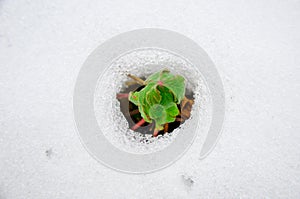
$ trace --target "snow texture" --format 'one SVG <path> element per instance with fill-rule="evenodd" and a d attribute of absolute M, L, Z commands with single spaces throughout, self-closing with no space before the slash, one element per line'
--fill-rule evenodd
<path fill-rule="evenodd" d="M 300 4 L 299 0 L 275 1 L 264 0 L 242 1 L 191 1 L 168 0 L 136 1 L 99 1 L 93 0 L 53 1 L 21 0 L 15 1 L 1 0 L 0 5 L 0 157 L 0 199 L 28 198 L 32 199 L 133 198 L 300 198 L 300 79 Z M 88 154 L 79 140 L 73 120 L 72 101 L 73 88 L 80 68 L 87 57 L 98 45 L 114 35 L 131 30 L 149 27 L 169 29 L 184 34 L 192 39 L 205 49 L 216 65 L 222 78 L 226 96 L 226 117 L 222 135 L 214 151 L 204 160 L 199 159 L 200 149 L 194 144 L 183 157 L 172 165 L 160 171 L 144 175 L 130 175 L 114 171 L 100 164 Z"/>

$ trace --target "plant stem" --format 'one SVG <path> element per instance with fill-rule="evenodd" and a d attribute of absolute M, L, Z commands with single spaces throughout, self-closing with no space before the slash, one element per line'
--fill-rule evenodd
<path fill-rule="evenodd" d="M 191 105 L 195 102 L 193 100 L 189 99 L 185 96 L 181 103 L 182 108 L 184 108 L 187 103 L 189 103 Z"/>
<path fill-rule="evenodd" d="M 127 76 L 134 80 L 139 84 L 141 85 L 145 85 L 146 84 L 145 81 L 140 78 L 130 74 L 127 74 Z"/>
<path fill-rule="evenodd" d="M 137 109 L 130 112 L 130 114 L 131 116 L 139 113 L 139 110 Z"/>
<path fill-rule="evenodd" d="M 159 130 L 157 129 L 155 129 L 153 133 L 153 136 L 155 137 L 159 136 L 158 135 Z"/>
<path fill-rule="evenodd" d="M 141 127 L 145 122 L 144 118 L 143 120 L 142 118 L 139 122 L 134 125 L 134 126 L 130 129 L 135 130 Z"/>
<path fill-rule="evenodd" d="M 127 93 L 117 93 L 117 99 L 122 99 L 130 97 L 129 96 L 129 94 Z"/>
<path fill-rule="evenodd" d="M 164 133 L 167 133 L 168 132 L 169 124 L 170 123 L 166 123 L 164 127 Z"/>
<path fill-rule="evenodd" d="M 135 81 L 127 81 L 126 80 L 125 85 L 128 86 L 136 85 L 138 83 Z"/>
<path fill-rule="evenodd" d="M 183 119 L 181 118 L 176 118 L 176 121 L 181 122 L 183 122 Z"/>

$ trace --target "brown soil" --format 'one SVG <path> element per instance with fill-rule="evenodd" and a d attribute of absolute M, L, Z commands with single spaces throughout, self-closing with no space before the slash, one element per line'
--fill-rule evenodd
<path fill-rule="evenodd" d="M 163 131 L 159 131 L 158 135 L 162 135 L 166 133 L 171 133 L 172 131 L 180 126 L 180 124 L 184 123 L 190 116 L 191 109 L 194 101 L 193 94 L 190 90 L 186 90 L 186 96 L 178 106 L 179 111 L 180 109 L 180 114 L 176 117 L 176 121 L 169 123 L 165 124 Z M 120 107 L 121 111 L 124 115 L 129 125 L 129 128 L 131 128 L 142 119 L 137 106 L 132 103 L 126 98 L 121 98 L 123 99 L 118 99 L 120 103 Z M 149 123 L 145 122 L 141 127 L 134 130 L 143 134 L 153 134 L 154 129 L 155 125 L 153 121 L 153 123 Z M 134 82 L 126 82 L 127 86 L 127 87 L 122 90 L 122 93 L 128 93 L 131 91 L 136 91 L 140 90 L 145 86 L 142 86 Z"/>

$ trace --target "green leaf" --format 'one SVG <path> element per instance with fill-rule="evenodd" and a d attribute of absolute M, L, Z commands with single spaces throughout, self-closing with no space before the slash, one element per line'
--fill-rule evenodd
<path fill-rule="evenodd" d="M 156 104 L 152 106 L 151 105 L 149 113 L 151 118 L 154 120 L 155 120 L 155 128 L 159 130 L 162 130 L 163 128 L 163 126 L 166 122 L 167 114 L 164 106 L 159 104 Z"/>
<path fill-rule="evenodd" d="M 177 104 L 173 102 L 170 103 L 166 106 L 164 107 L 167 109 L 165 109 L 168 114 L 168 115 L 172 116 L 176 116 L 180 113 L 178 109 Z"/>
<path fill-rule="evenodd" d="M 164 106 L 159 104 L 154 104 L 156 105 L 151 106 L 149 111 L 149 115 L 152 119 L 156 120 L 156 122 L 160 123 L 164 123 L 163 122 L 164 121 L 167 115 L 166 111 Z M 163 121 L 161 122 L 159 121 Z"/>
<path fill-rule="evenodd" d="M 171 91 L 175 98 L 175 101 L 178 105 L 184 97 L 185 93 L 185 80 L 182 76 L 178 75 L 174 75 L 170 73 L 171 72 L 167 70 L 163 70 L 160 72 L 155 73 L 147 78 L 145 82 L 147 83 L 145 84 L 152 84 L 154 83 L 158 85 L 163 86 L 167 88 Z"/>
<path fill-rule="evenodd" d="M 139 93 L 137 92 L 130 92 L 129 95 L 129 101 L 130 101 L 137 106 L 139 105 Z"/>
<path fill-rule="evenodd" d="M 158 72 L 157 72 L 151 75 L 145 80 L 146 84 L 150 84 L 148 83 L 153 82 L 155 83 L 160 79 L 161 75 L 161 73 L 165 70 Z"/>
<path fill-rule="evenodd" d="M 143 106 L 138 106 L 139 110 L 140 113 L 144 120 L 149 123 L 152 123 L 152 121 L 150 117 L 147 115 L 149 115 L 148 110 L 150 110 Z"/>
<path fill-rule="evenodd" d="M 185 95 L 185 80 L 182 76 L 176 75 L 177 76 L 167 78 L 164 82 L 164 86 L 171 90 L 173 93 L 174 94 L 176 103 L 179 104 L 184 97 Z"/>
<path fill-rule="evenodd" d="M 139 91 L 134 92 L 130 92 L 129 96 L 129 100 L 133 103 L 138 106 L 139 111 L 146 122 L 152 123 L 153 119 L 155 122 L 155 128 L 159 130 L 163 129 L 164 124 L 176 121 L 176 116 L 180 113 L 177 106 L 181 101 L 184 97 L 185 93 L 185 80 L 182 76 L 178 75 L 172 75 L 168 70 L 164 70 L 153 74 L 147 78 L 145 87 Z"/>
<path fill-rule="evenodd" d="M 156 88 L 160 91 L 161 99 L 160 104 L 164 105 L 168 105 L 170 102 L 174 102 L 174 97 L 171 91 L 167 88 L 163 86 L 159 86 Z"/>
<path fill-rule="evenodd" d="M 175 117 L 173 116 L 167 115 L 166 120 L 165 118 L 165 123 L 170 123 L 175 121 L 176 119 L 176 115 Z"/>
<path fill-rule="evenodd" d="M 159 90 L 156 89 L 156 87 L 152 87 L 148 92 L 147 90 L 146 96 L 146 100 L 149 105 L 152 105 L 160 103 L 160 102 L 162 98 L 160 93 Z"/>

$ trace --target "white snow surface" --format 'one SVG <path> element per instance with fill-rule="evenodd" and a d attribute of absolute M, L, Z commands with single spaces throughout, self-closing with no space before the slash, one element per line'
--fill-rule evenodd
<path fill-rule="evenodd" d="M 69 199 L 94 198 L 300 198 L 300 79 L 300 0 L 274 1 L 191 1 L 166 0 L 138 1 L 98 1 L 94 0 L 80 1 L 35 1 L 22 0 L 16 1 L 1 0 L 0 5 L 0 163 L 0 199 L 29 198 L 33 199 L 46 198 Z M 72 99 L 73 90 L 79 70 L 88 55 L 100 44 L 114 35 L 131 30 L 146 27 L 163 28 L 179 32 L 191 38 L 205 49 L 216 65 L 223 81 L 226 98 L 226 119 L 224 123 L 223 132 L 216 147 L 210 155 L 203 160 L 199 159 L 200 149 L 193 145 L 183 157 L 172 165 L 158 172 L 142 175 L 132 175 L 118 172 L 105 167 L 89 155 L 80 142 L 73 120 Z"/>

